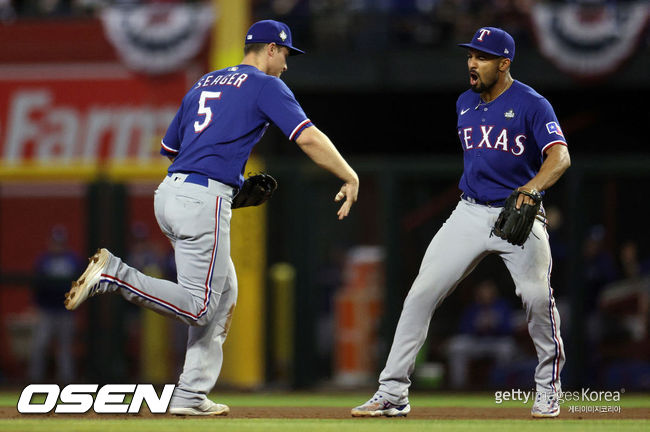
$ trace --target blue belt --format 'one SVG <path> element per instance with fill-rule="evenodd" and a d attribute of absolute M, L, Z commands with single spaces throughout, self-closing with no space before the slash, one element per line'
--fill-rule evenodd
<path fill-rule="evenodd" d="M 465 193 L 464 192 L 461 194 L 461 198 L 471 203 L 483 205 L 491 207 L 503 207 L 505 204 L 505 199 L 501 200 L 489 201 L 485 201 L 479 200 L 469 196 Z"/>
<path fill-rule="evenodd" d="M 209 183 L 209 177 L 206 176 L 202 174 L 194 173 L 168 173 L 167 176 L 171 177 L 175 174 L 187 174 L 187 176 L 183 182 L 187 182 L 199 185 L 206 187 L 208 187 Z"/>

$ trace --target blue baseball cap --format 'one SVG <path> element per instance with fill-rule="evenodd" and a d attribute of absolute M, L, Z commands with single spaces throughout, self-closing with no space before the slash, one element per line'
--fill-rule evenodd
<path fill-rule="evenodd" d="M 459 47 L 470 48 L 480 51 L 498 56 L 507 58 L 513 61 L 515 52 L 515 42 L 511 35 L 499 28 L 493 27 L 481 27 L 475 34 L 471 42 L 463 44 L 458 44 Z"/>
<path fill-rule="evenodd" d="M 246 35 L 245 44 L 258 43 L 275 43 L 279 45 L 287 47 L 290 51 L 290 55 L 304 54 L 304 51 L 297 48 L 292 45 L 292 37 L 291 32 L 288 26 L 281 22 L 273 20 L 263 20 L 255 23 L 250 27 Z"/>

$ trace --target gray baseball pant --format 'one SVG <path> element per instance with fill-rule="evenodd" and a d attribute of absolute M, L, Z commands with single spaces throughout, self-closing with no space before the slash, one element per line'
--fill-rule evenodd
<path fill-rule="evenodd" d="M 176 174 L 166 177 L 155 192 L 154 201 L 155 216 L 163 233 L 169 238 L 174 248 L 178 283 L 146 276 L 112 255 L 101 280 L 101 286 L 108 291 L 117 291 L 129 301 L 190 325 L 184 366 L 170 404 L 175 407 L 192 407 L 200 404 L 215 385 L 221 369 L 223 357 L 222 345 L 227 335 L 237 297 L 237 283 L 235 270 L 230 255 L 230 236 L 231 201 L 234 192 L 233 188 L 213 180 L 206 186 L 186 182 L 187 174 Z"/>
<path fill-rule="evenodd" d="M 535 221 L 531 234 L 523 247 L 515 246 L 490 233 L 501 209 L 461 200 L 447 220 L 433 238 L 423 258 L 419 272 L 405 300 L 386 365 L 379 378 L 379 390 L 390 402 L 401 405 L 408 402 L 408 390 L 411 383 L 410 377 L 414 370 L 416 356 L 426 339 L 431 318 L 436 308 L 475 267 L 488 254 L 495 253 L 501 256 L 514 281 L 517 295 L 521 298 L 526 312 L 529 333 L 536 348 L 538 363 L 535 373 L 536 390 L 540 392 L 561 392 L 560 372 L 566 360 L 560 330 L 560 318 L 556 308 L 550 281 L 550 275 L 552 263 L 549 243 L 545 227 L 541 221 Z"/>

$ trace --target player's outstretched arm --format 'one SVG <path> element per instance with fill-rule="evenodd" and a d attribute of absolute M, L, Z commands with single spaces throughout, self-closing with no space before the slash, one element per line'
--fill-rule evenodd
<path fill-rule="evenodd" d="M 339 202 L 345 198 L 345 200 L 337 213 L 339 220 L 347 216 L 353 203 L 357 200 L 359 185 L 359 179 L 356 173 L 343 158 L 329 138 L 322 132 L 314 126 L 311 126 L 302 131 L 296 142 L 301 149 L 318 165 L 331 172 L 345 182 L 335 197 L 335 201 Z"/>

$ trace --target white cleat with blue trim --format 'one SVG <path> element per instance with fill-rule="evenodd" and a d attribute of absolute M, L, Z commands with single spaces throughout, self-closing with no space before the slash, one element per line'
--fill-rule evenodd
<path fill-rule="evenodd" d="M 410 410 L 410 405 L 407 403 L 402 405 L 394 404 L 387 400 L 380 394 L 375 394 L 372 398 L 362 405 L 356 407 L 351 410 L 351 415 L 354 417 L 377 417 L 381 416 L 394 417 L 406 417 Z"/>
<path fill-rule="evenodd" d="M 531 410 L 532 417 L 537 418 L 550 418 L 557 417 L 560 413 L 560 407 L 557 394 L 556 393 L 552 393 L 536 392 L 536 399 Z"/>

